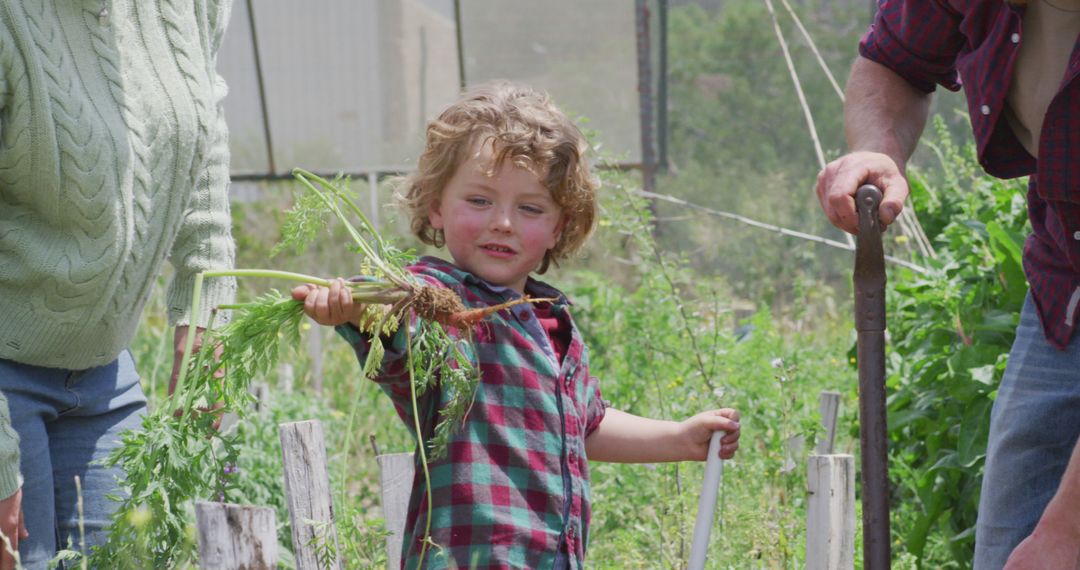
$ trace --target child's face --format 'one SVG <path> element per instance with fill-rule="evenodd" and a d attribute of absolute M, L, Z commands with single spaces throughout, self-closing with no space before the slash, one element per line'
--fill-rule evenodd
<path fill-rule="evenodd" d="M 491 144 L 485 144 L 480 153 L 460 165 L 429 212 L 429 220 L 434 228 L 443 231 L 447 248 L 458 266 L 493 284 L 509 287 L 522 294 L 528 275 L 538 267 L 547 251 L 555 246 L 562 228 L 561 208 L 555 203 L 549 190 L 542 185 L 537 175 L 506 160 L 492 177 L 485 175 L 491 168 L 494 153 Z"/>

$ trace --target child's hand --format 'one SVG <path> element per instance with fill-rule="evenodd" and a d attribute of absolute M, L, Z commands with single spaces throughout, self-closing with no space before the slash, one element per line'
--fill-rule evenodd
<path fill-rule="evenodd" d="M 703 461 L 707 459 L 709 444 L 713 432 L 722 430 L 728 433 L 721 440 L 720 458 L 731 459 L 739 447 L 738 443 L 741 433 L 740 425 L 738 421 L 740 416 L 738 411 L 728 408 L 724 408 L 700 413 L 681 422 L 682 439 L 690 448 L 688 453 L 689 459 Z"/>
<path fill-rule="evenodd" d="M 361 316 L 363 305 L 353 302 L 352 294 L 344 279 L 339 278 L 332 281 L 329 287 L 318 286 L 311 284 L 307 284 L 295 287 L 291 292 L 293 300 L 304 301 L 304 313 L 319 324 L 327 326 L 335 326 L 351 322 L 355 323 Z"/>

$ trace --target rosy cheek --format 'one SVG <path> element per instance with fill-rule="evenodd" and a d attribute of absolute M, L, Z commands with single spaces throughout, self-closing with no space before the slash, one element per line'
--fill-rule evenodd
<path fill-rule="evenodd" d="M 484 221 L 477 216 L 464 213 L 457 217 L 454 223 L 462 237 L 470 238 L 474 238 L 478 236 L 484 231 Z"/>
<path fill-rule="evenodd" d="M 529 243 L 538 246 L 543 246 L 545 250 L 551 248 L 554 242 L 551 228 L 546 225 L 542 226 L 539 225 L 530 227 L 522 233 L 523 239 Z"/>

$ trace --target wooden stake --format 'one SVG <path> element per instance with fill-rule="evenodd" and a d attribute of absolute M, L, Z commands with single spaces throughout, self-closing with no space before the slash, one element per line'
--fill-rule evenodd
<path fill-rule="evenodd" d="M 278 559 L 275 514 L 273 508 L 210 502 L 197 502 L 195 506 L 198 535 L 200 570 L 232 570 L 240 568 L 255 570 L 272 569 L 277 567 Z"/>
<path fill-rule="evenodd" d="M 806 557 L 806 568 L 817 570 L 852 570 L 854 566 L 855 530 L 855 463 L 852 455 L 811 455 L 808 462 L 808 487 Z"/>
<path fill-rule="evenodd" d="M 380 480 L 382 504 L 386 530 L 391 533 L 386 540 L 388 568 L 400 568 L 402 545 L 410 497 L 414 482 L 415 462 L 413 453 L 396 453 L 376 456 L 380 471 Z"/>
<path fill-rule="evenodd" d="M 815 449 L 816 454 L 821 455 L 828 455 L 833 453 L 839 404 L 840 404 L 840 393 L 833 391 L 822 391 L 820 394 L 820 402 L 819 407 L 822 420 L 822 425 L 825 429 L 824 437 L 819 440 Z"/>
<path fill-rule="evenodd" d="M 337 535 L 328 475 L 323 430 L 320 422 L 316 420 L 280 424 L 279 431 L 283 453 L 285 485 L 292 527 L 293 546 L 298 570 L 336 570 L 341 567 L 336 553 L 329 561 L 322 554 L 332 549 L 333 553 L 340 552 Z"/>

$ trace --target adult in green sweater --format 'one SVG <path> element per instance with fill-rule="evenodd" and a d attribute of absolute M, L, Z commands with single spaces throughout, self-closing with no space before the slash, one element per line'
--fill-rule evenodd
<path fill-rule="evenodd" d="M 116 491 L 118 473 L 95 464 L 117 445 L 120 431 L 137 426 L 146 404 L 128 347 L 162 264 L 168 259 L 175 270 L 167 292 L 167 306 L 179 353 L 189 325 L 205 327 L 213 306 L 230 301 L 236 285 L 230 280 L 210 280 L 198 311 L 189 315 L 194 278 L 200 270 L 232 266 L 233 250 L 227 194 L 229 148 L 220 104 L 227 90 L 214 69 L 232 0 L 77 0 L 0 1 L 0 316 L 0 390 L 9 400 L 12 426 L 20 438 L 23 515 L 29 535 L 18 542 L 23 565 L 31 569 L 44 568 L 57 550 L 80 541 L 75 476 L 81 480 L 87 546 L 99 544 L 115 504 L 105 496 Z"/>

